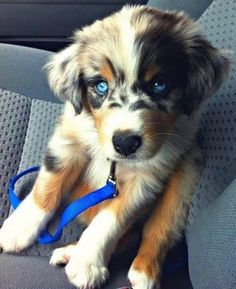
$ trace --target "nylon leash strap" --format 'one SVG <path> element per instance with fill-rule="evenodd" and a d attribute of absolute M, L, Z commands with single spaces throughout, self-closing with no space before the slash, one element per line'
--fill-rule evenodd
<path fill-rule="evenodd" d="M 73 220 L 80 214 L 89 208 L 97 204 L 106 200 L 111 199 L 117 196 L 117 193 L 115 177 L 115 162 L 112 162 L 111 165 L 110 173 L 108 177 L 106 185 L 101 188 L 86 195 L 76 200 L 69 205 L 62 213 L 60 217 L 60 221 L 57 228 L 55 233 L 52 236 L 47 229 L 43 231 L 37 241 L 41 244 L 47 244 L 52 243 L 57 241 L 61 238 L 64 228 L 67 224 Z M 9 194 L 9 199 L 12 206 L 15 209 L 21 204 L 22 200 L 16 195 L 15 190 L 15 185 L 18 180 L 24 176 L 30 173 L 38 171 L 41 168 L 38 166 L 34 166 L 18 174 L 10 179 L 8 192 Z"/>

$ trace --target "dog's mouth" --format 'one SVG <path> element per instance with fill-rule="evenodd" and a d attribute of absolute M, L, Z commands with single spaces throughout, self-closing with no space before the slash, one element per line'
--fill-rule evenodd
<path fill-rule="evenodd" d="M 127 156 L 116 153 L 115 153 L 110 157 L 108 157 L 108 160 L 112 161 L 121 162 L 134 162 L 136 163 L 145 161 L 149 159 L 151 157 L 146 157 L 142 155 L 137 153 L 131 154 Z"/>
<path fill-rule="evenodd" d="M 129 155 L 128 156 L 117 154 L 113 154 L 115 155 L 109 158 L 107 159 L 111 161 L 121 162 L 119 161 L 128 162 L 137 162 L 145 160 L 139 157 L 135 154 Z"/>

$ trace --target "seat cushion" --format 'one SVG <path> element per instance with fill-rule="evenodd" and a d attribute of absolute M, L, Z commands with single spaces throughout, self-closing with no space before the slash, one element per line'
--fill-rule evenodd
<path fill-rule="evenodd" d="M 59 267 L 54 267 L 49 264 L 49 260 L 47 257 L 25 256 L 19 256 L 0 254 L 0 288 L 3 289 L 50 289 L 76 289 L 68 281 L 63 268 Z M 123 256 L 122 258 L 118 258 L 112 262 L 111 266 L 110 277 L 106 284 L 102 286 L 102 289 L 112 289 L 119 288 L 127 286 L 127 275 L 129 263 Z"/>
<path fill-rule="evenodd" d="M 47 100 L 53 102 L 59 102 L 59 99 L 56 98 L 50 89 L 47 81 L 46 72 L 43 68 L 49 58 L 53 53 L 48 51 L 25 47 L 14 45 L 0 43 L 0 87 L 3 89 L 12 91 L 17 93 L 22 94 L 28 97 L 33 97 L 37 99 Z"/>
<path fill-rule="evenodd" d="M 206 9 L 213 1 L 214 0 L 200 0 L 196 1 L 182 0 L 177 1 L 169 0 L 149 0 L 147 4 L 149 6 L 164 10 L 168 9 L 169 10 L 175 10 L 184 11 L 193 18 L 198 19 Z"/>
<path fill-rule="evenodd" d="M 205 209 L 199 215 L 196 220 L 189 229 L 188 235 L 189 261 L 189 268 L 191 280 L 193 284 L 194 289 L 220 289 L 224 288 L 231 289 L 236 289 L 236 253 L 236 224 L 235 220 L 236 216 L 236 200 L 235 196 L 236 188 L 236 177 L 226 189 L 222 191 L 220 196 Z"/>
<path fill-rule="evenodd" d="M 214 96 L 209 99 L 208 103 L 203 112 L 200 125 L 200 141 L 202 150 L 205 160 L 205 168 L 198 186 L 196 190 L 190 210 L 189 221 L 189 225 L 192 224 L 200 212 L 213 202 L 235 178 L 236 174 L 236 168 L 235 164 L 236 156 L 236 89 L 235 85 L 236 81 L 236 67 L 235 62 L 232 62 L 230 74 L 228 79 Z M 218 48 L 225 48 L 236 52 L 236 34 L 232 31 L 236 31 L 236 17 L 235 13 L 236 7 L 236 0 L 231 0 L 225 1 L 221 0 L 217 0 L 210 6 L 200 19 L 204 33 L 210 41 Z M 235 56 L 231 56 L 235 61 Z"/>
<path fill-rule="evenodd" d="M 223 288 L 232 289 L 236 289 L 235 254 L 236 249 L 235 220 L 235 198 L 236 156 L 236 67 L 234 60 L 229 78 L 217 93 L 210 100 L 203 113 L 200 129 L 200 141 L 205 161 L 205 167 L 193 198 L 192 204 L 190 210 L 186 234 L 188 243 L 189 259 L 189 268 L 190 276 L 194 289 L 219 289 Z M 202 16 L 199 20 L 203 27 L 203 31 L 216 47 L 225 48 L 236 51 L 236 0 L 216 0 L 212 4 Z M 235 56 L 231 57 L 235 60 Z"/>
<path fill-rule="evenodd" d="M 0 89 L 0 156 L 1 154 L 0 161 L 0 227 L 4 220 L 8 215 L 10 206 L 8 201 L 7 190 L 8 183 L 11 176 L 16 174 L 18 170 L 23 149 L 26 135 L 30 112 L 31 103 L 31 99 L 13 92 L 7 91 Z"/>
<path fill-rule="evenodd" d="M 67 280 L 66 276 L 63 270 L 59 268 L 55 268 L 48 263 L 48 258 L 44 257 L 39 257 L 17 256 L 1 254 L 0 259 L 0 289 L 30 289 L 34 288 L 35 289 L 56 289 L 60 288 L 67 289 L 74 289 L 75 287 L 70 284 Z"/>

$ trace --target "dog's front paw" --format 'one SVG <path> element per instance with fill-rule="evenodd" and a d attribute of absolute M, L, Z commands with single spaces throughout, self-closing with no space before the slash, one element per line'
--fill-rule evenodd
<path fill-rule="evenodd" d="M 29 195 L 11 215 L 5 221 L 0 231 L 0 248 L 5 252 L 18 252 L 26 248 L 34 242 L 38 235 L 41 229 L 44 227 L 47 220 L 51 215 L 51 212 L 46 212 L 38 207 L 35 203 L 31 195 Z"/>
<path fill-rule="evenodd" d="M 159 288 L 156 283 L 154 279 L 149 276 L 144 272 L 138 271 L 131 267 L 128 274 L 128 278 L 130 282 L 133 289 L 148 289 Z"/>
<path fill-rule="evenodd" d="M 54 250 L 50 259 L 50 264 L 54 266 L 62 265 L 66 265 L 69 261 L 76 246 L 72 244 L 67 246 L 59 248 L 58 248 Z"/>
<path fill-rule="evenodd" d="M 93 288 L 100 287 L 101 284 L 103 284 L 109 275 L 109 273 L 106 267 L 91 260 L 83 258 L 83 256 L 80 260 L 77 255 L 73 255 L 70 260 L 65 269 L 67 274 L 68 278 L 72 284 L 81 289 Z"/>
<path fill-rule="evenodd" d="M 15 218 L 14 214 L 13 214 L 6 220 L 5 221 L 0 231 L 0 248 L 5 252 L 18 252 L 24 249 L 30 245 L 33 240 L 35 235 L 31 228 L 23 226 L 25 225 L 20 223 Z"/>

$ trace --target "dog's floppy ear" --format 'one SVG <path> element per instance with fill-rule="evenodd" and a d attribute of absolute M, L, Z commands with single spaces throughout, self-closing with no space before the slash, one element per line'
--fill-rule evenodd
<path fill-rule="evenodd" d="M 59 98 L 64 101 L 69 100 L 74 107 L 76 113 L 80 113 L 82 109 L 82 93 L 83 79 L 82 74 L 79 69 L 77 58 L 78 58 L 79 48 L 78 44 L 73 44 L 68 47 L 54 55 L 49 62 L 45 67 L 48 73 L 48 78 L 50 87 Z"/>
<path fill-rule="evenodd" d="M 185 113 L 189 115 L 195 110 L 196 110 L 201 102 L 209 96 L 213 94 L 220 86 L 228 74 L 230 61 L 227 55 L 226 51 L 218 49 L 212 46 L 206 39 L 199 35 L 195 35 L 189 42 L 188 52 L 189 56 L 189 69 L 188 73 L 186 91 L 184 109 L 185 107 Z"/>

